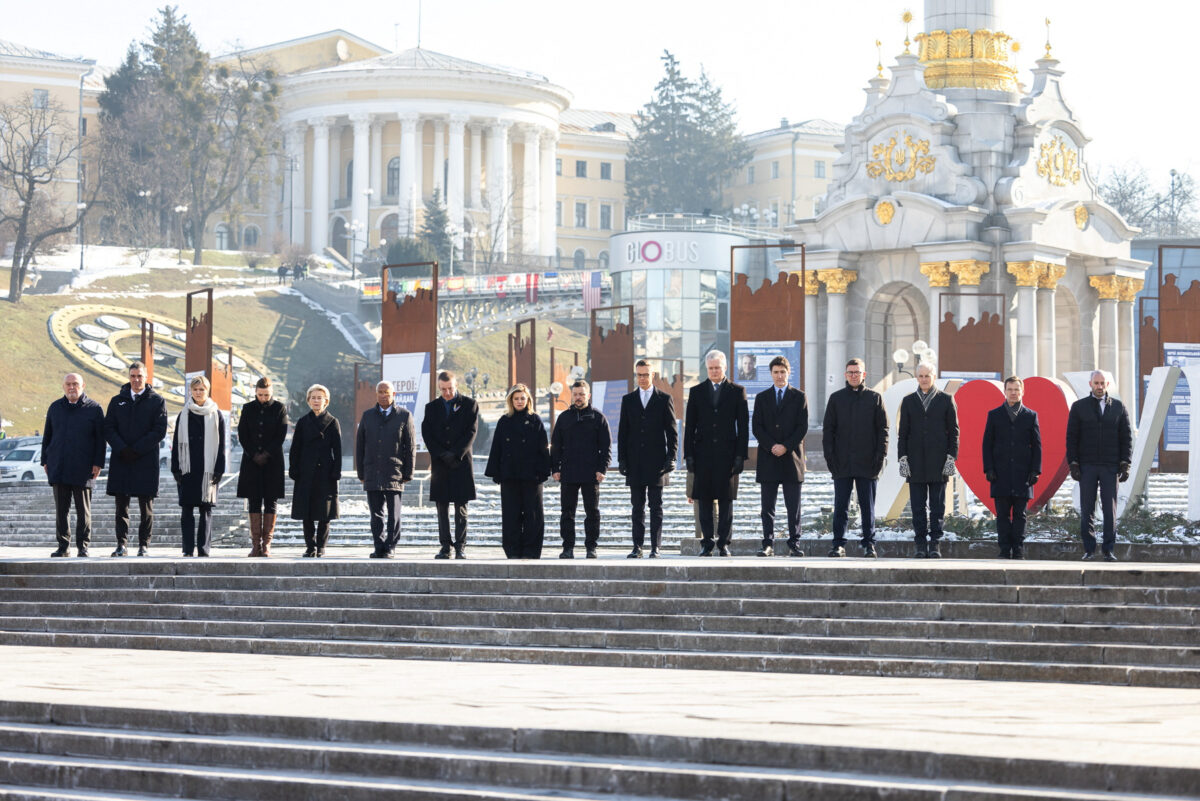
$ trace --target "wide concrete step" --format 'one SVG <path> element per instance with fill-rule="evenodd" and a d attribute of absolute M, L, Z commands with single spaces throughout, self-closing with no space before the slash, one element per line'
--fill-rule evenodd
<path fill-rule="evenodd" d="M 88 793 L 113 793 L 114 799 L 137 791 L 155 797 L 206 799 L 433 799 L 653 798 L 698 801 L 784 801 L 788 799 L 1034 799 L 1165 799 L 1189 796 L 1200 780 L 1196 769 L 1126 766 L 1117 760 L 1064 764 L 1053 761 L 923 753 L 899 748 L 836 748 L 817 745 L 564 730 L 514 729 L 138 710 L 5 703 L 0 726 L 0 771 L 10 792 L 35 794 L 57 787 L 86 799 Z"/>

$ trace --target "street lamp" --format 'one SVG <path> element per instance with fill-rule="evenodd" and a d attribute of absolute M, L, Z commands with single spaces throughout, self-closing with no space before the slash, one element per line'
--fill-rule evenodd
<path fill-rule="evenodd" d="M 352 269 L 352 280 L 356 280 L 357 254 L 357 242 L 359 238 L 358 234 L 364 230 L 364 226 L 359 220 L 352 220 L 349 229 L 351 232 L 351 244 L 350 257 Z"/>
<path fill-rule="evenodd" d="M 182 257 L 182 248 L 184 240 L 183 215 L 188 212 L 188 206 L 184 205 L 176 205 L 173 210 L 178 215 L 179 235 L 178 247 L 177 264 L 181 265 L 184 264 Z"/>
<path fill-rule="evenodd" d="M 87 204 L 79 201 L 76 205 L 78 221 L 77 220 L 80 249 L 80 257 L 79 270 L 83 272 L 84 266 L 84 257 L 85 237 L 83 220 L 81 214 L 87 208 Z"/>
<path fill-rule="evenodd" d="M 912 353 L 902 348 L 895 350 L 892 355 L 893 362 L 895 362 L 897 372 L 915 378 L 915 374 L 903 369 L 911 356 L 915 361 L 914 369 L 921 364 L 935 365 L 937 359 L 936 352 L 923 340 L 918 339 L 912 343 Z"/>
<path fill-rule="evenodd" d="M 449 261 L 448 277 L 453 277 L 454 261 L 454 253 L 456 245 L 456 241 L 463 231 L 456 224 L 451 224 L 447 226 L 446 231 L 451 240 L 450 256 Z"/>

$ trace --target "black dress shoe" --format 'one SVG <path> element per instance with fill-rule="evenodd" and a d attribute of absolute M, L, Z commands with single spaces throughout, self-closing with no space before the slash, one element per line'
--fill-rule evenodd
<path fill-rule="evenodd" d="M 828 556 L 833 558 L 842 557 L 846 557 L 846 552 L 844 547 L 840 546 L 835 546 L 828 552 Z"/>
<path fill-rule="evenodd" d="M 559 556 L 560 559 L 574 559 L 573 549 L 563 549 Z"/>
<path fill-rule="evenodd" d="M 718 551 L 718 555 L 722 557 L 731 557 L 732 554 L 728 546 L 719 546 Z"/>
<path fill-rule="evenodd" d="M 111 557 L 122 557 L 127 556 L 127 551 L 126 547 L 122 545 L 118 545 L 116 549 L 112 552 Z"/>
<path fill-rule="evenodd" d="M 455 548 L 455 558 L 461 560 L 467 558 L 465 554 L 465 546 Z"/>
<path fill-rule="evenodd" d="M 148 546 L 140 546 L 136 555 L 140 557 L 144 556 L 148 556 L 148 550 L 149 552 Z"/>
<path fill-rule="evenodd" d="M 325 555 L 325 550 L 322 548 L 320 548 L 316 551 L 315 556 L 317 558 L 323 558 Z"/>
<path fill-rule="evenodd" d="M 699 555 L 701 557 L 711 557 L 713 553 L 714 547 L 712 543 L 706 543 L 702 545 Z"/>
<path fill-rule="evenodd" d="M 302 558 L 313 558 L 316 556 L 316 552 L 315 548 L 309 548 L 302 554 Z"/>
<path fill-rule="evenodd" d="M 380 551 L 373 551 L 368 558 L 384 558 L 384 553 Z"/>
<path fill-rule="evenodd" d="M 1095 559 L 1095 555 L 1094 552 L 1085 552 L 1082 558 L 1083 561 L 1090 561 Z"/>
<path fill-rule="evenodd" d="M 927 558 L 941 558 L 939 543 L 936 541 L 932 541 L 929 545 L 926 551 Z"/>
<path fill-rule="evenodd" d="M 596 549 L 592 548 L 593 549 L 586 549 L 585 556 L 588 559 L 593 559 L 598 558 L 597 554 Z"/>
<path fill-rule="evenodd" d="M 1012 550 L 1001 549 L 998 554 L 998 558 L 1005 559 L 1012 559 Z"/>
<path fill-rule="evenodd" d="M 1023 546 L 1016 546 L 1012 551 L 1011 558 L 1014 560 L 1025 560 Z"/>
<path fill-rule="evenodd" d="M 85 547 L 78 548 L 77 557 L 81 557 L 85 558 L 89 556 L 89 550 Z"/>
<path fill-rule="evenodd" d="M 652 559 L 659 558 L 660 555 L 658 549 L 652 549 L 647 557 Z"/>
<path fill-rule="evenodd" d="M 788 553 L 789 557 L 804 557 L 804 551 L 795 543 L 789 541 L 788 546 Z"/>
<path fill-rule="evenodd" d="M 53 558 L 67 557 L 71 554 L 69 548 L 61 548 L 49 555 Z"/>
<path fill-rule="evenodd" d="M 770 557 L 774 555 L 773 547 L 768 545 L 763 547 L 757 552 L 757 556 L 762 557 Z"/>
<path fill-rule="evenodd" d="M 914 558 L 922 559 L 927 558 L 927 552 L 922 547 L 918 546 L 914 552 Z"/>
<path fill-rule="evenodd" d="M 642 549 L 635 547 L 631 551 L 626 557 L 630 559 L 642 558 L 643 554 Z"/>
<path fill-rule="evenodd" d="M 383 558 L 391 559 L 395 558 L 395 554 L 394 549 L 388 549 L 382 553 Z"/>
<path fill-rule="evenodd" d="M 869 543 L 863 546 L 863 556 L 867 558 L 877 558 L 877 553 L 876 549 L 874 545 Z"/>
<path fill-rule="evenodd" d="M 451 546 L 442 546 L 440 550 L 437 553 L 434 558 L 443 560 L 451 558 Z"/>
<path fill-rule="evenodd" d="M 1119 561 L 1115 555 L 1112 551 L 1103 551 L 1103 557 L 1104 561 L 1110 562 L 1114 562 Z"/>

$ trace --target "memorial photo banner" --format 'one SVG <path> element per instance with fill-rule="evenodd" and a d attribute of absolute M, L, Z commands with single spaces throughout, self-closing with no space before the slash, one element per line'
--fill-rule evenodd
<path fill-rule="evenodd" d="M 402 405 L 413 415 L 418 453 L 426 450 L 421 432 L 425 406 L 430 401 L 430 358 L 427 352 L 384 354 L 382 358 L 382 379 L 391 382 L 395 390 L 395 403 Z"/>
<path fill-rule="evenodd" d="M 757 394 L 773 385 L 769 364 L 774 357 L 782 356 L 787 359 L 791 368 L 788 383 L 799 390 L 801 378 L 798 368 L 803 343 L 799 340 L 780 340 L 778 341 L 738 341 L 734 343 L 732 363 L 729 367 L 730 379 L 745 388 L 751 418 L 753 414 L 755 398 Z M 749 441 L 749 448 L 757 447 L 757 441 L 751 430 Z"/>

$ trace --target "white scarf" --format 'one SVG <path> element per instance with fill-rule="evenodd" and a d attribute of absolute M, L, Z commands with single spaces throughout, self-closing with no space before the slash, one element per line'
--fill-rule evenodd
<path fill-rule="evenodd" d="M 200 406 L 195 405 L 190 395 L 177 419 L 176 427 L 179 450 L 178 462 L 181 474 L 189 474 L 191 467 L 189 434 L 187 413 L 195 414 L 204 417 L 204 451 L 203 458 L 204 472 L 201 485 L 205 503 L 212 504 L 216 499 L 216 488 L 213 483 L 213 473 L 218 453 L 223 444 L 220 440 L 220 410 L 211 397 L 207 398 L 204 404 Z"/>

